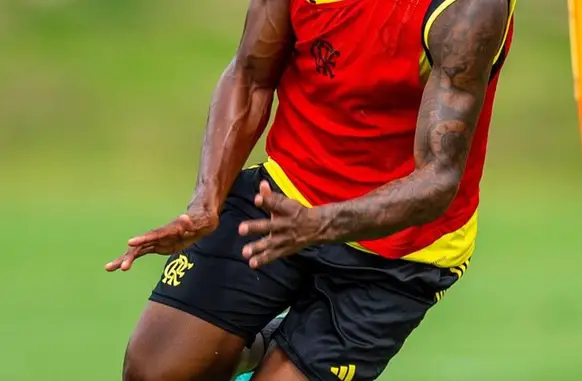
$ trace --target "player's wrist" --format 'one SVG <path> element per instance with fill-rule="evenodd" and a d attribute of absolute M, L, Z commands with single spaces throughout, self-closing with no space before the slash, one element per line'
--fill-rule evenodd
<path fill-rule="evenodd" d="M 318 226 L 316 234 L 311 240 L 313 244 L 323 244 L 334 243 L 336 239 L 332 224 L 334 217 L 334 213 L 333 208 L 331 208 L 326 205 L 308 209 L 307 213 L 310 214 L 309 219 L 317 221 L 317 226 Z"/>
<path fill-rule="evenodd" d="M 186 214 L 192 218 L 198 221 L 204 221 L 203 225 L 208 226 L 209 233 L 215 230 L 218 225 L 219 219 L 219 214 L 220 208 L 218 202 L 213 201 L 207 198 L 194 196 L 188 205 Z"/>
<path fill-rule="evenodd" d="M 206 191 L 202 189 L 197 189 L 195 193 L 192 197 L 188 205 L 188 210 L 200 211 L 209 214 L 213 214 L 218 215 L 220 210 L 220 202 L 217 196 L 213 196 L 214 192 Z"/>

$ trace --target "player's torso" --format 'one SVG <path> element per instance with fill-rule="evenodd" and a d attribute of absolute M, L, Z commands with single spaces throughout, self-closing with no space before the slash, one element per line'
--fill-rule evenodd
<path fill-rule="evenodd" d="M 290 17 L 296 37 L 295 50 L 278 88 L 279 105 L 275 119 L 267 140 L 267 152 L 271 159 L 266 168 L 285 193 L 306 205 L 319 205 L 358 197 L 394 180 L 410 174 L 414 169 L 413 145 L 418 113 L 425 82 L 431 70 L 423 44 L 427 31 L 441 13 L 456 0 L 312 0 L 290 0 L 292 4 Z M 463 262 L 471 254 L 476 230 L 476 210 L 478 203 L 478 191 L 484 163 L 488 131 L 499 69 L 510 43 L 505 42 L 489 86 L 458 195 L 445 215 L 429 225 L 407 229 L 386 239 L 362 243 L 365 248 L 388 257 L 401 257 L 422 248 L 421 255 L 414 259 L 424 262 L 437 262 L 443 250 L 456 249 L 441 262 L 444 266 Z M 428 254 L 424 250 L 434 246 L 447 235 L 442 247 Z M 513 11 L 515 0 L 507 3 Z"/>
<path fill-rule="evenodd" d="M 394 111 L 401 112 L 403 108 L 412 109 L 417 108 L 422 87 L 420 60 L 423 54 L 421 30 L 425 13 L 430 0 L 342 0 L 332 2 L 321 0 L 319 4 L 303 0 L 292 0 L 291 19 L 296 36 L 295 55 L 284 80 L 301 82 L 301 92 L 309 103 L 320 109 L 326 109 L 332 118 L 345 127 L 352 126 L 356 135 L 377 134 L 378 119 Z M 369 132 L 365 127 L 373 127 Z M 289 83 L 281 89 L 286 90 Z"/>
<path fill-rule="evenodd" d="M 334 177 L 339 186 L 351 184 L 354 195 L 368 190 L 369 185 L 362 184 L 361 189 L 354 189 L 354 185 L 371 181 L 378 185 L 392 177 L 401 177 L 411 170 L 411 156 L 416 117 L 424 85 L 423 74 L 427 73 L 422 44 L 422 25 L 430 0 L 343 0 L 331 2 L 312 3 L 307 0 L 292 0 L 291 18 L 296 38 L 295 51 L 278 91 L 280 104 L 270 145 L 286 145 L 280 149 L 295 150 L 296 155 L 304 154 L 306 161 L 319 160 L 321 165 L 312 162 L 314 171 L 334 168 L 334 173 L 322 173 L 320 178 Z M 331 200 L 342 199 L 343 195 L 331 191 L 321 199 Z"/>

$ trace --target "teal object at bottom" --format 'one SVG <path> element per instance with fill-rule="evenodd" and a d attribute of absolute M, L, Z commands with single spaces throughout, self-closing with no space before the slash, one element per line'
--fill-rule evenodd
<path fill-rule="evenodd" d="M 242 374 L 238 376 L 235 380 L 236 381 L 249 381 L 254 373 L 250 372 L 248 373 Z"/>

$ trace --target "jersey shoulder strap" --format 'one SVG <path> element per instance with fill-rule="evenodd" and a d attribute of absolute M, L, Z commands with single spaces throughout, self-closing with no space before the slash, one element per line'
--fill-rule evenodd
<path fill-rule="evenodd" d="M 457 0 L 432 0 L 425 15 L 422 26 L 422 42 L 425 52 L 430 63 L 432 66 L 432 61 L 429 49 L 428 41 L 431 28 L 440 15 Z M 509 9 L 508 16 L 508 23 L 507 21 L 505 32 L 502 43 L 498 52 L 495 57 L 493 64 L 494 69 L 504 58 L 505 47 L 513 16 L 517 0 L 508 0 L 508 5 Z"/>

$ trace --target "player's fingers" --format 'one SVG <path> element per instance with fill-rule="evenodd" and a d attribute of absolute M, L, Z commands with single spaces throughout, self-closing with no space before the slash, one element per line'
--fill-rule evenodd
<path fill-rule="evenodd" d="M 249 259 L 253 256 L 260 254 L 269 248 L 272 244 L 272 236 L 270 235 L 254 242 L 248 244 L 243 247 L 242 254 L 245 259 Z"/>
<path fill-rule="evenodd" d="M 269 236 L 260 241 L 257 241 L 255 246 L 251 247 L 247 252 L 245 257 L 249 262 L 249 266 L 254 269 L 256 269 L 280 258 L 293 254 L 294 252 L 292 241 L 287 235 L 281 234 L 268 235 Z M 252 251 L 249 256 L 249 251 Z M 265 243 L 262 242 L 264 239 Z"/>
<path fill-rule="evenodd" d="M 272 193 L 272 191 L 268 181 L 264 180 L 262 181 L 261 182 L 259 188 L 259 193 L 263 196 L 270 196 Z"/>
<path fill-rule="evenodd" d="M 154 229 L 140 236 L 133 237 L 128 241 L 128 245 L 132 247 L 139 247 L 139 246 L 152 244 L 152 243 L 177 234 L 179 230 L 178 226 L 182 222 L 178 219 L 161 228 Z M 181 218 L 182 216 L 178 217 Z M 175 222 L 178 221 L 178 223 Z"/>
<path fill-rule="evenodd" d="M 122 271 L 126 271 L 130 270 L 135 259 L 135 256 L 131 255 L 126 255 L 123 260 L 120 266 L 120 268 Z"/>
<path fill-rule="evenodd" d="M 142 245 L 150 243 L 160 239 L 163 233 L 164 232 L 160 229 L 156 229 L 151 231 L 140 236 L 137 236 L 132 238 L 128 241 L 128 245 L 132 247 L 138 247 Z"/>
<path fill-rule="evenodd" d="M 134 260 L 148 253 L 152 253 L 154 248 L 152 245 L 135 248 L 130 248 L 125 254 L 114 260 L 110 262 L 105 265 L 105 271 L 112 272 L 118 270 L 127 271 L 132 267 Z"/>
<path fill-rule="evenodd" d="M 146 254 L 153 253 L 155 252 L 155 247 L 152 245 L 147 245 L 145 246 L 135 247 L 131 247 L 123 257 L 122 256 L 123 260 L 120 266 L 121 271 L 126 271 L 130 270 L 135 260 L 142 256 Z"/>
<path fill-rule="evenodd" d="M 269 184 L 266 180 L 262 180 L 260 184 L 259 189 L 259 193 L 256 195 L 255 200 L 255 205 L 258 207 L 263 207 L 264 203 L 264 199 L 272 196 L 274 194 L 273 193 Z"/>
<path fill-rule="evenodd" d="M 269 219 L 261 219 L 259 220 L 245 221 L 239 225 L 239 234 L 243 236 L 252 235 L 263 235 L 269 233 L 273 227 L 273 221 Z"/>
<path fill-rule="evenodd" d="M 179 236 L 188 237 L 194 236 L 198 233 L 198 229 L 190 216 L 186 214 L 182 214 L 173 221 L 169 223 L 165 226 L 160 228 L 154 229 L 140 236 L 134 237 L 128 241 L 128 245 L 134 247 L 145 245 L 150 245 L 165 239 L 174 238 Z"/>
<path fill-rule="evenodd" d="M 133 258 L 132 262 L 136 259 L 147 254 L 158 253 L 157 248 L 156 246 L 152 244 L 153 245 L 147 245 L 138 247 L 133 250 L 131 255 Z"/>
<path fill-rule="evenodd" d="M 252 256 L 249 260 L 249 266 L 253 269 L 258 269 L 258 268 L 274 261 L 277 259 L 282 257 L 286 255 L 285 251 L 282 249 L 269 248 L 262 253 Z"/>
<path fill-rule="evenodd" d="M 126 253 L 115 260 L 108 263 L 105 267 L 106 270 L 112 272 L 110 271 L 115 271 L 120 269 L 124 271 L 126 271 L 130 266 L 131 268 L 131 262 L 133 262 L 132 258 L 130 262 L 130 258 L 135 254 L 132 253 L 136 250 L 132 248 L 131 248 L 126 251 Z M 128 268 L 127 264 L 129 260 L 130 265 Z"/>
<path fill-rule="evenodd" d="M 289 199 L 282 194 L 276 193 L 265 194 L 265 195 L 261 194 L 257 195 L 255 199 L 255 204 L 259 207 L 261 207 L 270 212 L 280 214 L 285 212 L 284 204 L 283 203 Z"/>
<path fill-rule="evenodd" d="M 110 262 L 105 265 L 105 270 L 109 272 L 112 272 L 117 270 L 120 268 L 123 261 L 123 257 L 120 257 Z"/>

